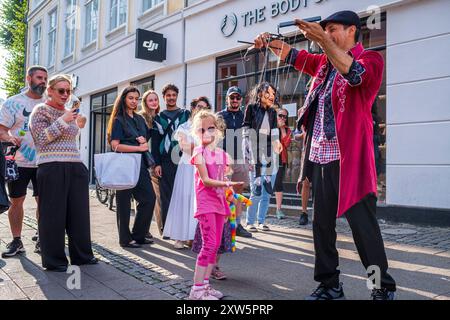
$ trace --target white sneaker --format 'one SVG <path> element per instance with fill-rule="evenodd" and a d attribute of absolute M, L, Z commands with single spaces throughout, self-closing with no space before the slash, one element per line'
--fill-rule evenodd
<path fill-rule="evenodd" d="M 212 288 L 210 284 L 206 284 L 205 287 L 206 290 L 209 291 L 209 294 L 217 298 L 218 299 L 222 299 L 224 297 L 223 293 L 219 291 Z"/>
<path fill-rule="evenodd" d="M 248 224 L 246 227 L 247 231 L 252 232 L 256 232 L 258 231 L 256 227 L 252 224 Z"/>
<path fill-rule="evenodd" d="M 270 229 L 267 225 L 263 224 L 259 224 L 258 226 L 258 230 L 263 231 L 270 231 Z"/>
<path fill-rule="evenodd" d="M 191 289 L 189 297 L 189 300 L 218 300 L 220 299 L 212 295 L 212 293 L 204 287 L 201 289 L 196 290 L 193 288 Z"/>

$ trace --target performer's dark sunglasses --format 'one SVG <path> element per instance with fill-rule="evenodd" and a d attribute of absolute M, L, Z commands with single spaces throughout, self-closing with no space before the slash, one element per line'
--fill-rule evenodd
<path fill-rule="evenodd" d="M 230 98 L 230 100 L 237 100 L 238 101 L 242 99 L 242 97 L 238 95 L 231 95 Z"/>
<path fill-rule="evenodd" d="M 282 114 L 278 114 L 278 117 L 283 119 L 287 120 L 288 117 L 286 115 Z"/>

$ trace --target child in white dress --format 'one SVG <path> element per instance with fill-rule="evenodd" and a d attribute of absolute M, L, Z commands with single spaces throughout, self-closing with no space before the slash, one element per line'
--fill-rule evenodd
<path fill-rule="evenodd" d="M 183 153 L 179 163 L 174 183 L 174 187 L 163 232 L 163 236 L 175 240 L 174 249 L 184 249 L 184 242 L 193 241 L 196 231 L 197 221 L 194 217 L 195 208 L 194 175 L 195 167 L 190 164 L 192 153 L 194 146 L 194 139 L 191 134 L 192 119 L 199 110 L 204 109 L 212 109 L 206 97 L 201 97 L 192 101 L 191 106 L 191 119 L 180 126 L 175 133 L 174 138 L 178 141 Z"/>

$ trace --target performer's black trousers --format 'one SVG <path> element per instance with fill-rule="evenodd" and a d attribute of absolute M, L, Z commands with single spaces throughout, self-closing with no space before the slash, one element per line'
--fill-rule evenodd
<path fill-rule="evenodd" d="M 164 157 L 161 162 L 162 172 L 162 176 L 160 182 L 161 209 L 162 223 L 162 229 L 164 229 L 165 224 L 170 203 L 174 186 L 174 181 L 178 166 L 172 162 L 171 158 Z"/>
<path fill-rule="evenodd" d="M 336 222 L 339 188 L 339 177 L 340 165 L 338 160 L 324 165 L 314 164 L 313 177 L 313 187 L 315 191 L 313 230 L 315 253 L 315 267 L 314 280 L 330 288 L 335 288 L 339 286 L 339 259 L 336 247 Z M 379 266 L 381 273 L 381 287 L 393 291 L 397 290 L 394 279 L 387 273 L 388 263 L 380 230 L 376 216 L 376 199 L 374 195 L 365 198 L 350 209 L 345 215 L 351 228 L 355 244 L 362 262 L 366 270 L 371 266 Z"/>
<path fill-rule="evenodd" d="M 134 240 L 139 243 L 143 243 L 145 240 L 145 236 L 149 230 L 150 224 L 153 216 L 153 212 L 155 204 L 155 195 L 151 181 L 150 174 L 147 168 L 141 163 L 139 180 L 136 186 L 132 189 L 117 191 L 116 193 L 117 209 L 117 221 L 119 233 L 119 239 L 120 245 L 127 245 Z M 131 202 L 132 197 L 138 202 L 137 209 L 133 227 L 131 233 L 129 226 L 130 222 Z"/>
<path fill-rule="evenodd" d="M 94 258 L 91 245 L 89 202 L 89 173 L 83 163 L 54 162 L 39 165 L 37 172 L 37 181 L 40 192 L 38 206 L 40 212 L 38 226 L 43 268 L 51 269 L 68 265 L 68 261 L 65 254 L 65 233 L 67 232 L 71 265 L 84 265 Z"/>

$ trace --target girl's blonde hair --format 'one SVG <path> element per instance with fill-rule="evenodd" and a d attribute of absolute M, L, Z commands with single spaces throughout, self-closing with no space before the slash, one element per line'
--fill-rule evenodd
<path fill-rule="evenodd" d="M 191 132 L 193 136 L 197 137 L 198 133 L 198 130 L 202 128 L 202 123 L 205 119 L 209 118 L 213 119 L 215 127 L 217 128 L 216 134 L 216 138 L 214 142 L 216 146 L 219 141 L 223 140 L 226 128 L 226 125 L 222 117 L 220 117 L 216 114 L 209 110 L 204 109 L 197 112 L 192 121 L 192 127 Z"/>
<path fill-rule="evenodd" d="M 138 114 L 142 115 L 144 118 L 148 127 L 152 129 L 154 117 L 159 114 L 160 110 L 160 100 L 158 95 L 156 91 L 152 90 L 147 90 L 144 94 L 142 98 L 141 105 L 141 110 Z M 155 115 L 152 115 L 146 101 L 148 97 L 151 94 L 157 95 L 156 96 L 158 100 L 158 107 L 155 111 Z"/>
<path fill-rule="evenodd" d="M 63 74 L 59 74 L 54 76 L 53 76 L 49 79 L 48 83 L 48 87 L 50 88 L 54 88 L 55 85 L 60 82 L 68 82 L 72 90 L 72 80 L 70 76 Z"/>

